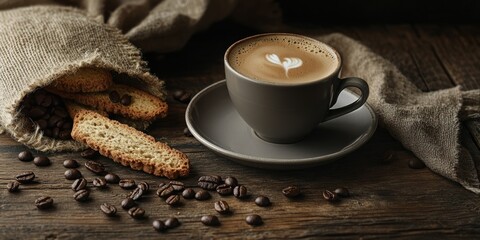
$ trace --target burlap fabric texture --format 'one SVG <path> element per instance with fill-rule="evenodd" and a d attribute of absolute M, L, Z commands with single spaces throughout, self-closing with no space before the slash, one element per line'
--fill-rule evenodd
<path fill-rule="evenodd" d="M 85 147 L 81 144 L 74 141 L 59 140 L 45 137 L 38 127 L 32 131 L 30 120 L 19 111 L 21 100 L 30 92 L 50 84 L 53 80 L 65 74 L 69 74 L 84 66 L 92 66 L 108 69 L 115 73 L 118 81 L 125 82 L 143 89 L 159 97 L 164 99 L 164 83 L 149 73 L 145 62 L 142 61 L 140 50 L 133 46 L 118 29 L 106 25 L 87 16 L 86 12 L 73 8 L 46 6 L 20 8 L 6 11 L 0 11 L 0 124 L 15 140 L 32 148 L 43 151 L 56 151 L 79 150 Z"/>
<path fill-rule="evenodd" d="M 341 34 L 333 34 L 318 38 L 331 45 L 341 53 L 343 61 L 342 76 L 356 76 L 364 79 L 368 82 L 370 89 L 370 94 L 368 102 L 375 110 L 383 126 L 408 149 L 424 162 L 431 170 L 459 183 L 473 192 L 480 193 L 480 182 L 476 166 L 480 166 L 480 162 L 476 162 L 469 152 L 459 144 L 460 122 L 460 115 L 464 118 L 478 118 L 480 113 L 480 90 L 463 91 L 458 87 L 432 92 L 422 92 L 410 81 L 391 63 L 361 44 Z"/>

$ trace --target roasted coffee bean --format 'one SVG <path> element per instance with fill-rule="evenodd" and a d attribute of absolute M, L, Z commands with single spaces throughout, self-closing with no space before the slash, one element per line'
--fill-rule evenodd
<path fill-rule="evenodd" d="M 124 198 L 126 199 L 122 200 L 121 205 L 123 209 L 129 209 L 136 205 L 136 202 L 131 198 Z"/>
<path fill-rule="evenodd" d="M 74 180 L 82 177 L 82 175 L 80 171 L 76 169 L 69 169 L 65 171 L 64 175 L 66 179 L 70 180 Z"/>
<path fill-rule="evenodd" d="M 128 210 L 128 213 L 131 217 L 135 219 L 139 219 L 143 217 L 145 213 L 144 209 L 143 209 L 139 207 L 133 207 Z"/>
<path fill-rule="evenodd" d="M 219 194 L 224 196 L 229 195 L 231 195 L 233 192 L 233 187 L 229 185 L 225 184 L 220 184 L 222 185 L 217 186 L 216 190 Z"/>
<path fill-rule="evenodd" d="M 175 191 L 182 191 L 184 188 L 184 183 L 179 181 L 170 181 L 170 185 L 172 186 Z"/>
<path fill-rule="evenodd" d="M 52 137 L 54 138 L 58 138 L 58 137 L 60 130 L 59 128 L 53 128 L 52 133 Z"/>
<path fill-rule="evenodd" d="M 21 161 L 27 162 L 28 161 L 32 161 L 34 159 L 33 154 L 29 151 L 26 150 L 21 152 L 18 155 L 18 159 Z"/>
<path fill-rule="evenodd" d="M 87 184 L 87 180 L 84 178 L 80 178 L 78 179 L 77 179 L 72 183 L 71 187 L 73 191 L 78 191 L 86 188 Z"/>
<path fill-rule="evenodd" d="M 253 215 L 248 215 L 245 220 L 247 224 L 254 226 L 257 226 L 263 224 L 263 220 L 262 220 L 261 216 L 260 216 L 256 214 L 251 214 Z"/>
<path fill-rule="evenodd" d="M 234 187 L 238 185 L 238 182 L 236 178 L 234 177 L 229 176 L 227 177 L 226 177 L 224 181 L 226 185 L 228 185 Z"/>
<path fill-rule="evenodd" d="M 48 124 L 47 120 L 44 119 L 40 119 L 36 121 L 36 122 L 38 126 L 41 130 L 45 130 L 48 126 Z"/>
<path fill-rule="evenodd" d="M 328 190 L 325 190 L 322 194 L 325 200 L 332 202 L 338 201 L 339 199 L 338 195 L 335 193 Z"/>
<path fill-rule="evenodd" d="M 222 214 L 225 214 L 230 212 L 230 209 L 228 203 L 225 201 L 221 200 L 214 203 L 214 209 L 218 212 Z"/>
<path fill-rule="evenodd" d="M 47 111 L 47 109 L 43 107 L 39 106 L 34 106 L 36 107 L 32 107 L 27 113 L 27 116 L 31 118 L 32 120 L 36 120 L 39 119 L 45 115 Z"/>
<path fill-rule="evenodd" d="M 55 116 L 51 116 L 48 120 L 47 123 L 48 121 L 48 128 L 52 128 L 55 127 L 58 122 L 62 120 L 60 117 L 53 115 Z"/>
<path fill-rule="evenodd" d="M 54 113 L 54 115 L 58 116 L 63 119 L 67 118 L 69 116 L 68 111 L 67 111 L 63 108 L 57 108 L 59 107 L 55 108 Z"/>
<path fill-rule="evenodd" d="M 165 201 L 168 205 L 173 206 L 175 206 L 179 204 L 180 203 L 180 199 L 179 195 L 175 195 L 177 194 L 173 195 L 172 195 L 168 197 Z"/>
<path fill-rule="evenodd" d="M 171 184 L 167 183 L 168 184 L 160 184 L 158 189 L 156 193 L 157 193 L 158 196 L 162 198 L 166 198 L 170 196 L 174 191 L 174 189 Z"/>
<path fill-rule="evenodd" d="M 181 224 L 180 223 L 178 219 L 174 217 L 170 217 L 172 218 L 169 218 L 164 222 L 166 227 L 170 229 L 177 227 Z"/>
<path fill-rule="evenodd" d="M 52 102 L 52 97 L 49 95 L 45 95 L 45 96 L 42 102 L 41 102 L 38 104 L 44 107 L 48 107 L 47 108 L 51 106 Z"/>
<path fill-rule="evenodd" d="M 65 130 L 69 130 L 72 129 L 73 125 L 74 124 L 70 121 L 65 121 L 63 125 L 60 127 Z"/>
<path fill-rule="evenodd" d="M 47 196 L 41 196 L 35 200 L 35 206 L 39 209 L 47 209 L 52 207 L 53 205 L 53 199 L 51 197 Z"/>
<path fill-rule="evenodd" d="M 79 163 L 75 160 L 71 159 L 67 159 L 69 160 L 66 160 L 63 162 L 63 166 L 66 168 L 75 168 L 79 167 Z"/>
<path fill-rule="evenodd" d="M 88 159 L 92 159 L 98 156 L 98 152 L 97 152 L 94 150 L 89 148 L 85 150 L 80 153 L 81 157 Z"/>
<path fill-rule="evenodd" d="M 35 178 L 35 174 L 33 172 L 29 171 L 27 172 L 26 172 L 16 175 L 15 178 L 18 182 L 23 183 L 28 183 L 33 182 L 33 181 Z"/>
<path fill-rule="evenodd" d="M 268 197 L 262 196 L 258 196 L 255 200 L 256 205 L 260 206 L 261 207 L 265 207 L 270 205 L 271 203 Z"/>
<path fill-rule="evenodd" d="M 422 169 L 426 167 L 426 164 L 425 166 L 424 162 L 417 158 L 415 158 L 411 159 L 408 163 L 408 166 L 413 169 Z"/>
<path fill-rule="evenodd" d="M 190 101 L 191 95 L 184 90 L 177 90 L 173 92 L 173 98 L 178 101 L 184 103 L 188 103 Z"/>
<path fill-rule="evenodd" d="M 121 188 L 126 189 L 132 189 L 136 187 L 136 184 L 134 180 L 132 179 L 123 179 L 118 182 L 120 183 L 118 183 Z"/>
<path fill-rule="evenodd" d="M 104 177 L 107 182 L 113 184 L 118 184 L 120 181 L 121 180 L 119 176 L 113 173 L 109 173 L 104 176 Z"/>
<path fill-rule="evenodd" d="M 63 140 L 67 140 L 71 138 L 71 132 L 70 130 L 66 131 L 67 130 L 63 130 L 59 132 L 58 137 L 59 139 Z"/>
<path fill-rule="evenodd" d="M 220 176 L 212 175 L 208 176 L 201 176 L 198 180 L 198 186 L 206 190 L 215 190 L 218 185 L 221 184 L 222 179 L 221 178 Z"/>
<path fill-rule="evenodd" d="M 116 103 L 118 103 L 120 100 L 120 96 L 118 92 L 116 91 L 111 91 L 109 94 L 109 98 L 111 102 Z"/>
<path fill-rule="evenodd" d="M 128 198 L 130 198 L 134 200 L 138 200 L 143 194 L 144 193 L 143 189 L 142 189 L 138 187 L 136 189 L 131 192 L 128 196 Z"/>
<path fill-rule="evenodd" d="M 107 183 L 106 180 L 100 177 L 98 177 L 93 180 L 92 185 L 99 188 L 105 188 L 107 187 Z"/>
<path fill-rule="evenodd" d="M 199 190 L 201 191 L 196 192 L 195 197 L 196 200 L 206 200 L 210 198 L 211 196 L 209 192 L 204 190 Z"/>
<path fill-rule="evenodd" d="M 195 196 L 195 192 L 194 190 L 190 188 L 187 188 L 183 190 L 182 194 L 183 198 L 188 199 L 193 199 Z"/>
<path fill-rule="evenodd" d="M 103 213 L 108 216 L 111 217 L 116 215 L 117 211 L 116 207 L 107 203 L 102 203 L 104 204 L 100 205 L 100 208 Z"/>
<path fill-rule="evenodd" d="M 383 155 L 382 162 L 387 163 L 388 163 L 392 162 L 395 158 L 395 154 L 392 150 L 388 150 L 383 153 Z"/>
<path fill-rule="evenodd" d="M 33 161 L 36 166 L 49 166 L 51 163 L 50 159 L 48 157 L 44 156 L 38 156 L 36 157 L 35 157 Z"/>
<path fill-rule="evenodd" d="M 220 222 L 217 216 L 213 215 L 206 215 L 201 217 L 201 221 L 204 225 L 209 226 L 216 226 L 220 225 Z"/>
<path fill-rule="evenodd" d="M 161 232 L 166 230 L 167 228 L 164 222 L 160 220 L 154 220 L 152 223 L 152 227 L 157 231 Z"/>
<path fill-rule="evenodd" d="M 247 189 L 246 187 L 242 185 L 240 185 L 236 186 L 233 190 L 233 193 L 235 197 L 240 198 L 240 199 L 248 197 L 247 193 Z"/>
<path fill-rule="evenodd" d="M 7 186 L 7 190 L 10 192 L 17 192 L 19 189 L 20 183 L 17 181 L 12 181 L 8 183 Z"/>
<path fill-rule="evenodd" d="M 343 188 L 338 188 L 334 190 L 334 194 L 335 193 L 340 197 L 349 197 L 350 195 L 349 190 L 346 188 L 341 187 Z"/>
<path fill-rule="evenodd" d="M 139 183 L 138 182 L 137 187 L 140 188 L 145 192 L 149 191 L 150 186 L 149 185 L 147 182 L 144 181 Z"/>
<path fill-rule="evenodd" d="M 132 97 L 130 95 L 126 94 L 122 96 L 120 101 L 122 105 L 127 106 L 131 105 L 132 101 Z"/>
<path fill-rule="evenodd" d="M 82 189 L 74 193 L 73 198 L 77 201 L 83 202 L 88 200 L 89 196 L 89 191 L 85 189 Z"/>
<path fill-rule="evenodd" d="M 184 136 L 188 137 L 192 137 L 193 136 L 189 129 L 188 128 L 184 128 L 183 132 Z"/>
<path fill-rule="evenodd" d="M 103 164 L 94 161 L 88 160 L 90 161 L 86 161 L 84 165 L 87 169 L 94 173 L 98 175 L 103 175 L 105 172 L 105 168 Z"/>
<path fill-rule="evenodd" d="M 289 198 L 293 198 L 298 197 L 301 193 L 300 189 L 296 186 L 290 186 L 283 189 L 282 190 L 283 195 Z"/>

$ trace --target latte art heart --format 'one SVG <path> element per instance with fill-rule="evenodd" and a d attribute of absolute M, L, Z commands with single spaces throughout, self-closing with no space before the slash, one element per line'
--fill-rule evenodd
<path fill-rule="evenodd" d="M 297 68 L 301 66 L 302 66 L 303 62 L 300 58 L 290 57 L 283 58 L 283 61 L 281 61 L 277 54 L 266 54 L 265 56 L 266 60 L 273 64 L 278 65 L 284 68 L 286 77 L 288 78 L 288 72 L 290 69 Z"/>

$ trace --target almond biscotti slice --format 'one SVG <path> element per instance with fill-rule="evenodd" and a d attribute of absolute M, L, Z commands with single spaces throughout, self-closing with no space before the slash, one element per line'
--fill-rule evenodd
<path fill-rule="evenodd" d="M 66 75 L 59 78 L 52 82 L 50 87 L 58 91 L 73 93 L 98 92 L 107 90 L 113 83 L 112 77 L 109 71 L 105 69 L 94 68 L 84 67 L 86 68 L 81 68 L 72 74 Z"/>
<path fill-rule="evenodd" d="M 167 115 L 168 107 L 167 103 L 152 95 L 144 91 L 126 85 L 114 84 L 108 91 L 93 93 L 69 93 L 56 90 L 49 87 L 45 88 L 49 91 L 62 97 L 94 108 L 98 110 L 105 111 L 109 113 L 117 114 L 131 119 L 151 121 L 157 118 L 162 118 Z M 110 100 L 109 93 L 113 91 L 117 91 L 121 97 L 125 94 L 130 95 L 132 100 L 131 104 L 126 106 L 120 103 L 115 103 Z"/>
<path fill-rule="evenodd" d="M 84 143 L 104 156 L 108 157 L 125 166 L 129 166 L 133 169 L 138 170 L 142 170 L 148 173 L 158 176 L 164 176 L 170 179 L 186 176 L 189 174 L 189 160 L 185 154 L 163 143 L 155 141 L 154 138 L 129 126 L 107 118 L 95 112 L 87 110 L 83 110 L 76 114 L 71 135 L 74 140 Z"/>

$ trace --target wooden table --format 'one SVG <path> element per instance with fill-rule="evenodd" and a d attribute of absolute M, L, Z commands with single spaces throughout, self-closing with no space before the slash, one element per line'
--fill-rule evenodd
<path fill-rule="evenodd" d="M 192 174 L 183 180 L 187 185 L 195 185 L 199 176 L 211 174 L 237 177 L 253 196 L 262 195 L 268 196 L 274 204 L 265 208 L 254 205 L 253 198 L 241 201 L 232 196 L 220 198 L 216 193 L 209 201 L 183 200 L 183 205 L 174 208 L 167 205 L 155 195 L 156 185 L 166 179 L 131 170 L 104 158 L 98 159 L 108 170 L 126 178 L 149 182 L 154 189 L 138 203 L 147 211 L 147 217 L 141 220 L 133 220 L 119 205 L 128 192 L 114 185 L 102 191 L 91 187 L 91 201 L 80 204 L 72 199 L 71 181 L 65 180 L 63 160 L 71 158 L 84 162 L 78 153 L 51 154 L 52 166 L 40 168 L 29 162 L 19 162 L 16 155 L 25 148 L 5 135 L 0 135 L 0 239 L 62 239 L 67 238 L 80 239 L 201 238 L 367 238 L 432 238 L 441 237 L 475 239 L 480 236 L 480 197 L 427 169 L 414 170 L 409 168 L 407 162 L 416 157 L 404 148 L 383 129 L 379 128 L 371 140 L 357 151 L 331 164 L 305 170 L 287 171 L 272 171 L 245 167 L 218 156 L 194 139 L 183 135 L 185 105 L 168 97 L 170 112 L 167 118 L 155 123 L 147 132 L 185 153 L 191 158 Z M 292 27 L 291 31 L 313 35 L 340 32 L 357 39 L 396 64 L 421 90 L 430 91 L 460 85 L 467 89 L 480 89 L 480 27 L 468 25 L 443 26 L 431 25 L 350 25 L 338 26 Z M 212 83 L 223 79 L 223 52 L 232 42 L 256 32 L 227 22 L 215 25 L 207 31 L 194 36 L 182 51 L 161 56 L 147 55 L 153 72 L 167 81 L 168 90 L 185 89 L 194 93 Z M 212 204 L 219 199 L 227 200 L 233 210 L 233 215 L 220 216 L 222 225 L 218 227 L 205 227 L 199 220 L 203 214 L 216 214 Z M 32 170 L 38 175 L 38 184 L 22 185 L 19 193 L 8 193 L 5 187 L 15 174 L 26 170 Z M 352 196 L 334 205 L 322 199 L 323 190 L 344 186 L 351 190 Z M 478 142 L 474 141 L 475 123 L 470 122 L 463 127 L 462 141 L 475 158 L 479 158 Z M 165 218 L 176 216 L 183 223 L 179 227 L 160 234 L 151 228 L 152 220 Z M 54 209 L 40 212 L 34 205 L 34 200 L 41 195 L 53 196 L 55 203 Z M 290 185 L 299 185 L 304 193 L 304 198 L 290 201 L 282 195 L 281 189 Z M 118 218 L 107 218 L 98 207 L 106 201 L 118 207 Z M 245 224 L 245 215 L 256 213 L 263 217 L 265 223 L 257 228 Z M 91 183 L 94 175 L 82 166 L 80 170 Z M 383 156 L 389 150 L 394 152 L 394 158 L 386 162 Z"/>

